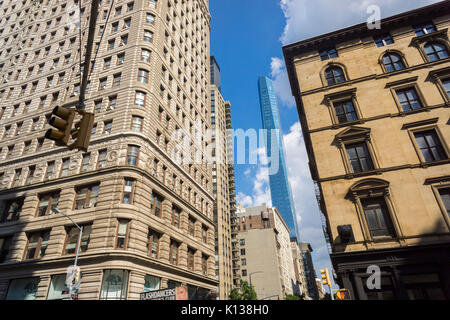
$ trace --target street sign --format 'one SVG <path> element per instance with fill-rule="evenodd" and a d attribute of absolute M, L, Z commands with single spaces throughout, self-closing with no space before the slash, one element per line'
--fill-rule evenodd
<path fill-rule="evenodd" d="M 70 266 L 67 268 L 66 277 L 66 281 L 65 283 L 68 288 L 77 289 L 80 287 L 81 281 L 81 274 L 80 267 L 76 266 Z"/>

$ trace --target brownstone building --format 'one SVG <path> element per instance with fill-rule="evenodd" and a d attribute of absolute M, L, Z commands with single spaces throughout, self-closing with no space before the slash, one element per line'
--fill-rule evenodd
<path fill-rule="evenodd" d="M 283 48 L 292 91 L 295 97 L 308 155 L 311 173 L 320 190 L 320 207 L 326 217 L 327 231 L 332 247 L 331 257 L 339 286 L 349 289 L 354 299 L 450 299 L 450 118 L 450 47 L 448 29 L 450 25 L 450 1 L 441 2 L 381 20 L 381 29 L 371 29 L 364 23 L 288 45 Z M 371 270 L 379 270 L 380 286 L 374 284 Z"/>

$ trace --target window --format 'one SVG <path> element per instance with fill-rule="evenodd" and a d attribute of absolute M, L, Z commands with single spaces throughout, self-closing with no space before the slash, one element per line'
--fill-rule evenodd
<path fill-rule="evenodd" d="M 153 14 L 149 13 L 147 13 L 146 18 L 146 22 L 149 24 L 153 25 L 155 20 L 155 16 Z"/>
<path fill-rule="evenodd" d="M 60 300 L 69 298 L 69 294 L 68 296 L 69 290 L 65 284 L 66 278 L 66 274 L 61 274 L 57 275 L 52 275 L 50 285 L 47 297 L 47 300 Z"/>
<path fill-rule="evenodd" d="M 77 188 L 76 192 L 75 203 L 75 210 L 86 208 L 96 207 L 98 194 L 99 192 L 99 185 L 93 185 L 91 186 L 81 187 Z"/>
<path fill-rule="evenodd" d="M 443 87 L 446 93 L 448 98 L 450 98 L 450 78 L 446 78 L 448 79 L 443 79 L 442 82 Z"/>
<path fill-rule="evenodd" d="M 425 162 L 429 162 L 442 160 L 447 159 L 447 155 L 439 139 L 435 130 L 426 130 L 428 131 L 415 132 L 414 135 L 419 148 L 423 156 Z"/>
<path fill-rule="evenodd" d="M 105 58 L 104 61 L 104 68 L 105 70 L 110 68 L 111 64 L 111 58 L 109 57 L 110 58 Z"/>
<path fill-rule="evenodd" d="M 104 127 L 103 134 L 110 134 L 112 130 L 112 120 L 108 121 L 105 121 L 104 123 Z"/>
<path fill-rule="evenodd" d="M 421 36 L 427 34 L 432 33 L 436 31 L 436 28 L 432 22 L 430 22 L 420 25 L 413 26 L 413 28 L 416 34 L 416 36 Z"/>
<path fill-rule="evenodd" d="M 190 217 L 189 216 L 188 223 L 189 221 L 188 229 L 189 235 L 194 236 L 195 236 L 195 224 L 196 220 Z"/>
<path fill-rule="evenodd" d="M 370 156 L 369 151 L 365 142 L 350 144 L 345 146 L 347 154 L 352 170 L 352 172 L 357 173 L 372 170 L 374 169 L 372 161 Z"/>
<path fill-rule="evenodd" d="M 13 181 L 12 187 L 15 188 L 13 187 L 18 187 L 20 185 L 22 174 L 22 169 L 18 169 L 16 170 L 15 171 L 15 175 Z"/>
<path fill-rule="evenodd" d="M 154 216 L 160 217 L 161 215 L 161 205 L 164 200 L 164 198 L 154 193 L 151 194 L 150 210 L 151 214 L 156 215 Z"/>
<path fill-rule="evenodd" d="M 394 43 L 394 42 L 391 35 L 389 34 L 386 34 L 382 35 L 374 37 L 374 40 L 377 46 L 377 47 L 381 47 L 389 45 Z"/>
<path fill-rule="evenodd" d="M 439 194 L 449 217 L 450 217 L 450 188 L 441 188 L 443 189 L 439 189 Z"/>
<path fill-rule="evenodd" d="M 386 72 L 391 72 L 404 69 L 406 67 L 405 66 L 399 54 L 395 53 L 388 53 L 383 56 L 383 57 L 382 61 Z"/>
<path fill-rule="evenodd" d="M 329 49 L 320 51 L 320 56 L 322 61 L 338 57 L 338 54 L 336 49 L 334 48 Z"/>
<path fill-rule="evenodd" d="M 131 179 L 125 179 L 124 181 L 123 192 L 122 203 L 127 204 L 132 204 L 134 191 L 135 180 Z"/>
<path fill-rule="evenodd" d="M 107 84 L 107 78 L 103 78 L 99 80 L 99 88 L 98 90 L 100 91 L 105 89 Z"/>
<path fill-rule="evenodd" d="M 145 105 L 145 100 L 146 94 L 142 92 L 137 91 L 136 93 L 135 102 L 136 105 L 142 107 Z"/>
<path fill-rule="evenodd" d="M 47 215 L 51 214 L 52 210 L 51 212 L 52 207 L 53 207 L 57 208 L 59 201 L 60 194 L 59 193 L 52 193 L 44 194 L 39 197 L 39 202 L 37 215 L 38 217 Z"/>
<path fill-rule="evenodd" d="M 246 266 L 246 259 L 244 258 L 242 259 L 241 260 L 241 264 L 242 266 Z"/>
<path fill-rule="evenodd" d="M 347 101 L 339 102 L 335 102 L 334 105 L 335 114 L 339 123 L 344 123 L 357 120 L 358 118 L 352 99 Z"/>
<path fill-rule="evenodd" d="M 146 292 L 158 290 L 160 289 L 161 279 L 161 278 L 149 275 L 145 275 L 144 280 L 144 292 Z"/>
<path fill-rule="evenodd" d="M 81 172 L 85 172 L 89 169 L 90 157 L 90 153 L 86 153 L 88 154 L 84 154 L 82 160 L 81 168 Z"/>
<path fill-rule="evenodd" d="M 202 255 L 202 273 L 205 275 L 207 275 L 208 268 L 207 267 L 208 257 L 204 255 Z"/>
<path fill-rule="evenodd" d="M 128 236 L 128 232 L 129 220 L 121 219 L 117 220 L 119 221 L 117 232 L 117 237 L 116 248 L 122 249 L 126 249 L 127 245 Z"/>
<path fill-rule="evenodd" d="M 180 215 L 181 211 L 178 207 L 174 206 L 172 208 L 172 225 L 178 228 L 180 227 Z"/>
<path fill-rule="evenodd" d="M 161 236 L 161 234 L 153 230 L 149 229 L 148 238 L 148 254 L 151 258 L 158 259 L 159 255 L 159 243 Z"/>
<path fill-rule="evenodd" d="M 97 169 L 104 168 L 106 165 L 107 150 L 105 149 L 101 150 L 99 152 L 97 163 Z"/>
<path fill-rule="evenodd" d="M 111 110 L 115 109 L 117 101 L 117 97 L 115 96 L 113 96 L 108 98 L 109 101 L 107 110 Z"/>
<path fill-rule="evenodd" d="M 138 81 L 142 83 L 148 83 L 148 71 L 143 69 L 139 69 L 138 74 Z"/>
<path fill-rule="evenodd" d="M 40 277 L 34 277 L 32 278 L 28 278 L 14 279 L 9 283 L 8 290 L 6 297 L 6 300 L 36 300 L 36 294 L 40 280 Z"/>
<path fill-rule="evenodd" d="M 328 85 L 333 85 L 345 81 L 345 76 L 342 68 L 338 67 L 329 67 L 329 68 L 325 70 L 325 77 Z"/>
<path fill-rule="evenodd" d="M 149 7 L 154 9 L 155 7 L 156 9 L 157 1 L 157 0 L 148 0 Z"/>
<path fill-rule="evenodd" d="M 7 257 L 9 253 L 10 248 L 12 239 L 12 236 L 2 236 L 0 239 L 0 263 L 1 263 L 5 262 Z"/>
<path fill-rule="evenodd" d="M 137 146 L 130 145 L 128 146 L 127 155 L 127 165 L 136 166 L 137 164 L 139 152 L 139 147 Z"/>
<path fill-rule="evenodd" d="M 188 270 L 194 271 L 194 260 L 195 250 L 191 248 L 188 248 L 188 252 L 187 263 Z"/>
<path fill-rule="evenodd" d="M 64 254 L 76 254 L 78 247 L 78 242 L 80 230 L 77 226 L 72 226 L 66 229 L 66 236 L 65 245 L 63 250 Z M 82 232 L 79 252 L 87 252 L 90 239 L 90 235 L 92 227 L 90 224 L 82 226 L 83 230 Z"/>
<path fill-rule="evenodd" d="M 176 241 L 172 239 L 170 241 L 170 247 L 169 262 L 174 265 L 178 265 L 178 253 L 179 243 Z"/>
<path fill-rule="evenodd" d="M 121 54 L 117 56 L 117 65 L 122 65 L 124 62 L 125 54 Z M 126 44 L 126 40 L 124 40 L 123 36 L 122 38 L 122 42 L 123 40 L 124 44 Z"/>
<path fill-rule="evenodd" d="M 141 132 L 142 130 L 142 126 L 143 118 L 139 116 L 132 116 L 131 130 L 135 132 Z"/>
<path fill-rule="evenodd" d="M 144 33 L 144 41 L 147 42 L 152 42 L 153 33 L 151 31 L 145 30 Z"/>
<path fill-rule="evenodd" d="M 247 276 L 247 271 L 248 270 L 244 269 L 242 271 L 242 276 Z"/>
<path fill-rule="evenodd" d="M 208 233 L 208 231 L 206 227 L 202 227 L 202 239 L 203 243 L 207 243 L 208 237 L 207 231 Z"/>
<path fill-rule="evenodd" d="M 119 86 L 121 81 L 121 74 L 117 74 L 113 76 L 113 82 L 112 86 Z"/>
<path fill-rule="evenodd" d="M 100 298 L 102 300 L 125 300 L 127 295 L 128 287 L 129 270 L 105 270 L 103 276 Z"/>
<path fill-rule="evenodd" d="M 28 172 L 28 176 L 26 180 L 26 184 L 31 184 L 34 177 L 36 167 L 34 166 L 30 166 Z"/>
<path fill-rule="evenodd" d="M 62 163 L 60 177 L 64 177 L 68 175 L 70 160 L 70 158 L 66 158 L 65 160 L 64 158 Z"/>
<path fill-rule="evenodd" d="M 403 111 L 407 111 L 414 110 L 422 108 L 422 105 L 420 100 L 415 89 L 416 88 L 411 87 L 407 88 L 396 90 L 397 96 Z"/>
<path fill-rule="evenodd" d="M 151 52 L 149 50 L 143 49 L 141 51 L 141 61 L 148 62 L 150 62 L 150 58 Z"/>
<path fill-rule="evenodd" d="M 42 257 L 46 254 L 45 253 L 50 235 L 50 231 L 46 230 L 48 231 L 43 231 L 30 234 L 28 237 L 28 242 L 25 251 L 26 252 L 25 256 L 25 260 L 32 259 L 37 259 Z"/>
<path fill-rule="evenodd" d="M 55 164 L 55 162 L 53 161 L 47 163 L 47 169 L 44 177 L 44 181 L 46 181 L 50 179 L 53 175 Z"/>
<path fill-rule="evenodd" d="M 361 201 L 369 230 L 371 237 L 388 236 L 393 237 L 394 233 L 388 211 L 386 205 L 384 198 L 372 198 L 370 199 L 362 199 Z"/>
<path fill-rule="evenodd" d="M 428 59 L 430 62 L 437 61 L 443 59 L 445 59 L 449 57 L 447 49 L 444 44 L 438 43 L 429 43 L 425 45 L 424 50 L 426 54 Z"/>

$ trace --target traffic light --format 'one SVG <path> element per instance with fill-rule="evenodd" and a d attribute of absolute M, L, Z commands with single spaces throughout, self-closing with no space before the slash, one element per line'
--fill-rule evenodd
<path fill-rule="evenodd" d="M 87 151 L 87 149 L 89 144 L 93 126 L 94 118 L 94 114 L 86 112 L 83 110 L 76 110 L 76 112 L 82 116 L 81 120 L 75 123 L 75 128 L 70 132 L 72 138 L 76 141 L 69 145 L 69 149 L 76 149 L 80 150 Z"/>
<path fill-rule="evenodd" d="M 336 299 L 339 300 L 351 300 L 351 299 L 350 295 L 349 290 L 345 289 L 338 289 L 336 293 Z"/>
<path fill-rule="evenodd" d="M 320 272 L 322 276 L 323 281 L 321 282 L 325 285 L 328 285 L 331 289 L 331 283 L 329 275 L 328 268 L 327 268 L 320 270 Z"/>
<path fill-rule="evenodd" d="M 45 135 L 45 138 L 55 141 L 56 145 L 61 146 L 67 146 L 68 142 L 70 138 L 70 133 L 75 116 L 76 112 L 74 109 L 69 109 L 65 107 L 60 106 L 56 106 L 52 112 L 52 116 L 48 123 L 57 129 L 48 129 Z"/>

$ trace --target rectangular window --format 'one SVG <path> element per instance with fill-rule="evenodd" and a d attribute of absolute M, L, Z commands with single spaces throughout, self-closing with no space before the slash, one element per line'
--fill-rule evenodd
<path fill-rule="evenodd" d="M 194 260 L 195 250 L 191 248 L 188 248 L 188 257 L 187 266 L 189 270 L 194 271 Z"/>
<path fill-rule="evenodd" d="M 138 157 L 139 153 L 139 147 L 137 146 L 130 145 L 128 146 L 127 155 L 127 165 L 136 166 L 137 164 Z"/>
<path fill-rule="evenodd" d="M 403 110 L 403 111 L 407 111 L 414 110 L 422 108 L 422 105 L 415 89 L 413 88 L 404 88 L 406 89 L 397 90 L 396 93 Z"/>
<path fill-rule="evenodd" d="M 126 300 L 128 288 L 128 284 L 129 272 L 128 270 L 104 270 L 101 291 L 100 296 L 100 300 Z"/>
<path fill-rule="evenodd" d="M 47 300 L 58 300 L 67 299 L 70 297 L 68 296 L 69 290 L 65 284 L 66 278 L 66 274 L 61 274 L 57 275 L 52 275 L 50 285 L 47 297 Z"/>
<path fill-rule="evenodd" d="M 432 22 L 430 22 L 420 25 L 413 26 L 413 28 L 416 34 L 416 36 L 421 36 L 427 34 L 432 33 L 436 31 L 436 28 Z"/>
<path fill-rule="evenodd" d="M 148 83 L 148 71 L 143 69 L 139 69 L 138 74 L 138 81 L 142 83 Z"/>
<path fill-rule="evenodd" d="M 37 259 L 42 257 L 46 254 L 45 253 L 50 235 L 50 231 L 48 229 L 47 231 L 43 231 L 34 233 L 29 235 L 26 250 L 25 260 L 32 259 Z"/>
<path fill-rule="evenodd" d="M 450 78 L 446 79 L 443 79 L 442 82 L 443 86 L 448 98 L 450 98 Z"/>
<path fill-rule="evenodd" d="M 90 159 L 90 153 L 86 153 L 88 154 L 84 154 L 82 160 L 81 168 L 81 172 L 85 172 L 89 169 Z"/>
<path fill-rule="evenodd" d="M 26 184 L 30 184 L 32 183 L 35 172 L 35 166 L 31 166 L 30 168 L 29 166 L 28 176 L 26 182 Z"/>
<path fill-rule="evenodd" d="M 391 35 L 389 34 L 386 34 L 382 35 L 374 37 L 374 40 L 377 46 L 377 47 L 381 47 L 389 45 L 394 43 L 394 42 Z"/>
<path fill-rule="evenodd" d="M 144 292 L 146 292 L 158 290 L 160 289 L 161 279 L 161 278 L 149 275 L 146 275 L 144 279 L 145 280 L 144 287 Z"/>
<path fill-rule="evenodd" d="M 170 249 L 169 262 L 174 265 L 177 265 L 178 263 L 178 252 L 179 244 L 178 242 L 171 239 L 170 242 Z"/>
<path fill-rule="evenodd" d="M 207 275 L 207 265 L 208 257 L 204 255 L 202 255 L 202 271 L 204 275 Z"/>
<path fill-rule="evenodd" d="M 194 236 L 195 234 L 195 219 L 194 219 L 190 217 L 189 218 L 189 224 L 188 229 L 189 235 Z"/>
<path fill-rule="evenodd" d="M 112 120 L 110 121 L 105 121 L 104 123 L 104 127 L 103 134 L 110 134 L 112 130 Z"/>
<path fill-rule="evenodd" d="M 320 51 L 320 56 L 322 61 L 338 57 L 338 54 L 336 49 L 335 48 L 331 48 L 329 49 Z"/>
<path fill-rule="evenodd" d="M 77 210 L 87 208 L 96 207 L 98 194 L 99 192 L 99 185 L 93 185 L 91 186 L 79 187 L 76 191 L 75 206 L 74 210 Z"/>
<path fill-rule="evenodd" d="M 62 162 L 60 177 L 64 177 L 68 175 L 70 160 L 70 158 L 65 158 L 67 159 L 63 159 L 63 164 Z"/>
<path fill-rule="evenodd" d="M 439 139 L 435 130 L 426 130 L 428 131 L 415 132 L 414 135 L 417 143 L 424 158 L 425 162 L 429 162 L 442 160 L 447 159 L 446 153 Z"/>
<path fill-rule="evenodd" d="M 361 199 L 361 203 L 363 207 L 370 233 L 372 237 L 383 236 L 392 236 L 393 238 L 394 234 L 389 214 L 384 198 L 374 198 L 370 199 Z"/>
<path fill-rule="evenodd" d="M 52 213 L 51 209 L 53 208 L 51 207 L 57 208 L 59 201 L 60 194 L 59 193 L 52 193 L 44 194 L 39 197 L 39 202 L 37 215 L 38 217 L 48 215 Z"/>
<path fill-rule="evenodd" d="M 358 117 L 352 100 L 347 100 L 349 101 L 338 102 L 334 103 L 334 107 L 336 116 L 338 121 L 338 123 L 344 123 L 352 121 L 358 120 Z"/>
<path fill-rule="evenodd" d="M 116 74 L 115 76 L 114 74 L 113 81 L 113 86 L 119 86 L 121 81 L 121 74 Z"/>
<path fill-rule="evenodd" d="M 152 193 L 151 196 L 151 201 L 150 206 L 151 214 L 156 215 L 154 216 L 160 217 L 161 215 L 161 205 L 164 200 L 164 198 L 154 193 Z"/>
<path fill-rule="evenodd" d="M 117 237 L 116 248 L 125 249 L 126 249 L 127 245 L 127 238 L 128 232 L 129 220 L 119 219 L 119 221 L 117 233 Z"/>
<path fill-rule="evenodd" d="M 44 181 L 51 179 L 53 176 L 54 169 L 55 165 L 55 162 L 53 161 L 47 163 L 47 168 L 46 173 L 44 177 Z"/>
<path fill-rule="evenodd" d="M 143 49 L 141 51 L 141 61 L 148 62 L 150 62 L 150 58 L 151 52 L 149 50 Z"/>
<path fill-rule="evenodd" d="M 2 236 L 0 239 L 0 263 L 1 263 L 5 262 L 10 250 L 11 243 L 12 239 L 12 236 L 6 236 L 8 237 Z"/>
<path fill-rule="evenodd" d="M 10 221 L 14 221 L 18 219 L 23 205 L 23 198 L 19 199 L 16 199 L 6 200 L 4 204 L 4 207 L 2 215 L 0 222 Z"/>
<path fill-rule="evenodd" d="M 159 255 L 159 243 L 161 236 L 161 234 L 153 230 L 149 229 L 148 238 L 148 255 L 153 258 L 156 259 L 158 259 Z"/>
<path fill-rule="evenodd" d="M 202 228 L 202 239 L 203 243 L 207 243 L 208 237 L 207 232 L 207 228 L 203 227 Z"/>
<path fill-rule="evenodd" d="M 40 280 L 40 277 L 34 277 L 32 278 L 28 278 L 14 279 L 10 281 L 6 298 L 6 300 L 36 300 L 36 294 Z"/>
<path fill-rule="evenodd" d="M 104 150 L 100 150 L 99 153 L 97 163 L 97 169 L 104 168 L 106 165 L 107 150 L 105 148 Z"/>
<path fill-rule="evenodd" d="M 172 212 L 172 225 L 178 228 L 180 227 L 180 215 L 181 211 L 178 207 L 174 206 L 173 205 Z"/>
<path fill-rule="evenodd" d="M 142 107 L 145 105 L 145 100 L 146 94 L 142 92 L 137 91 L 136 93 L 135 102 L 136 105 Z"/>
<path fill-rule="evenodd" d="M 357 143 L 345 145 L 346 150 L 350 164 L 354 173 L 357 173 L 372 170 L 374 169 L 372 161 L 370 155 L 369 151 L 365 142 L 360 142 L 362 143 Z"/>
<path fill-rule="evenodd" d="M 122 203 L 127 204 L 132 204 L 134 191 L 135 180 L 131 179 L 125 179 L 123 189 L 123 194 Z"/>
<path fill-rule="evenodd" d="M 447 210 L 447 214 L 448 214 L 450 218 L 450 188 L 442 188 L 444 189 L 439 189 L 439 193 L 442 201 L 446 210 Z"/>
<path fill-rule="evenodd" d="M 153 35 L 154 34 L 150 31 L 145 30 L 144 33 L 144 41 L 147 42 L 152 42 Z"/>
<path fill-rule="evenodd" d="M 153 14 L 147 13 L 146 20 L 147 23 L 153 25 L 155 20 L 155 16 Z"/>
<path fill-rule="evenodd" d="M 66 239 L 64 251 L 63 250 L 64 254 L 75 254 L 78 248 L 78 242 L 80 231 L 77 226 L 72 226 L 66 229 Z M 83 230 L 82 232 L 79 252 L 87 252 L 90 239 L 90 235 L 92 227 L 90 224 L 82 226 Z"/>
<path fill-rule="evenodd" d="M 131 130 L 135 132 L 141 132 L 142 130 L 142 124 L 143 118 L 139 116 L 132 116 L 132 119 Z"/>

